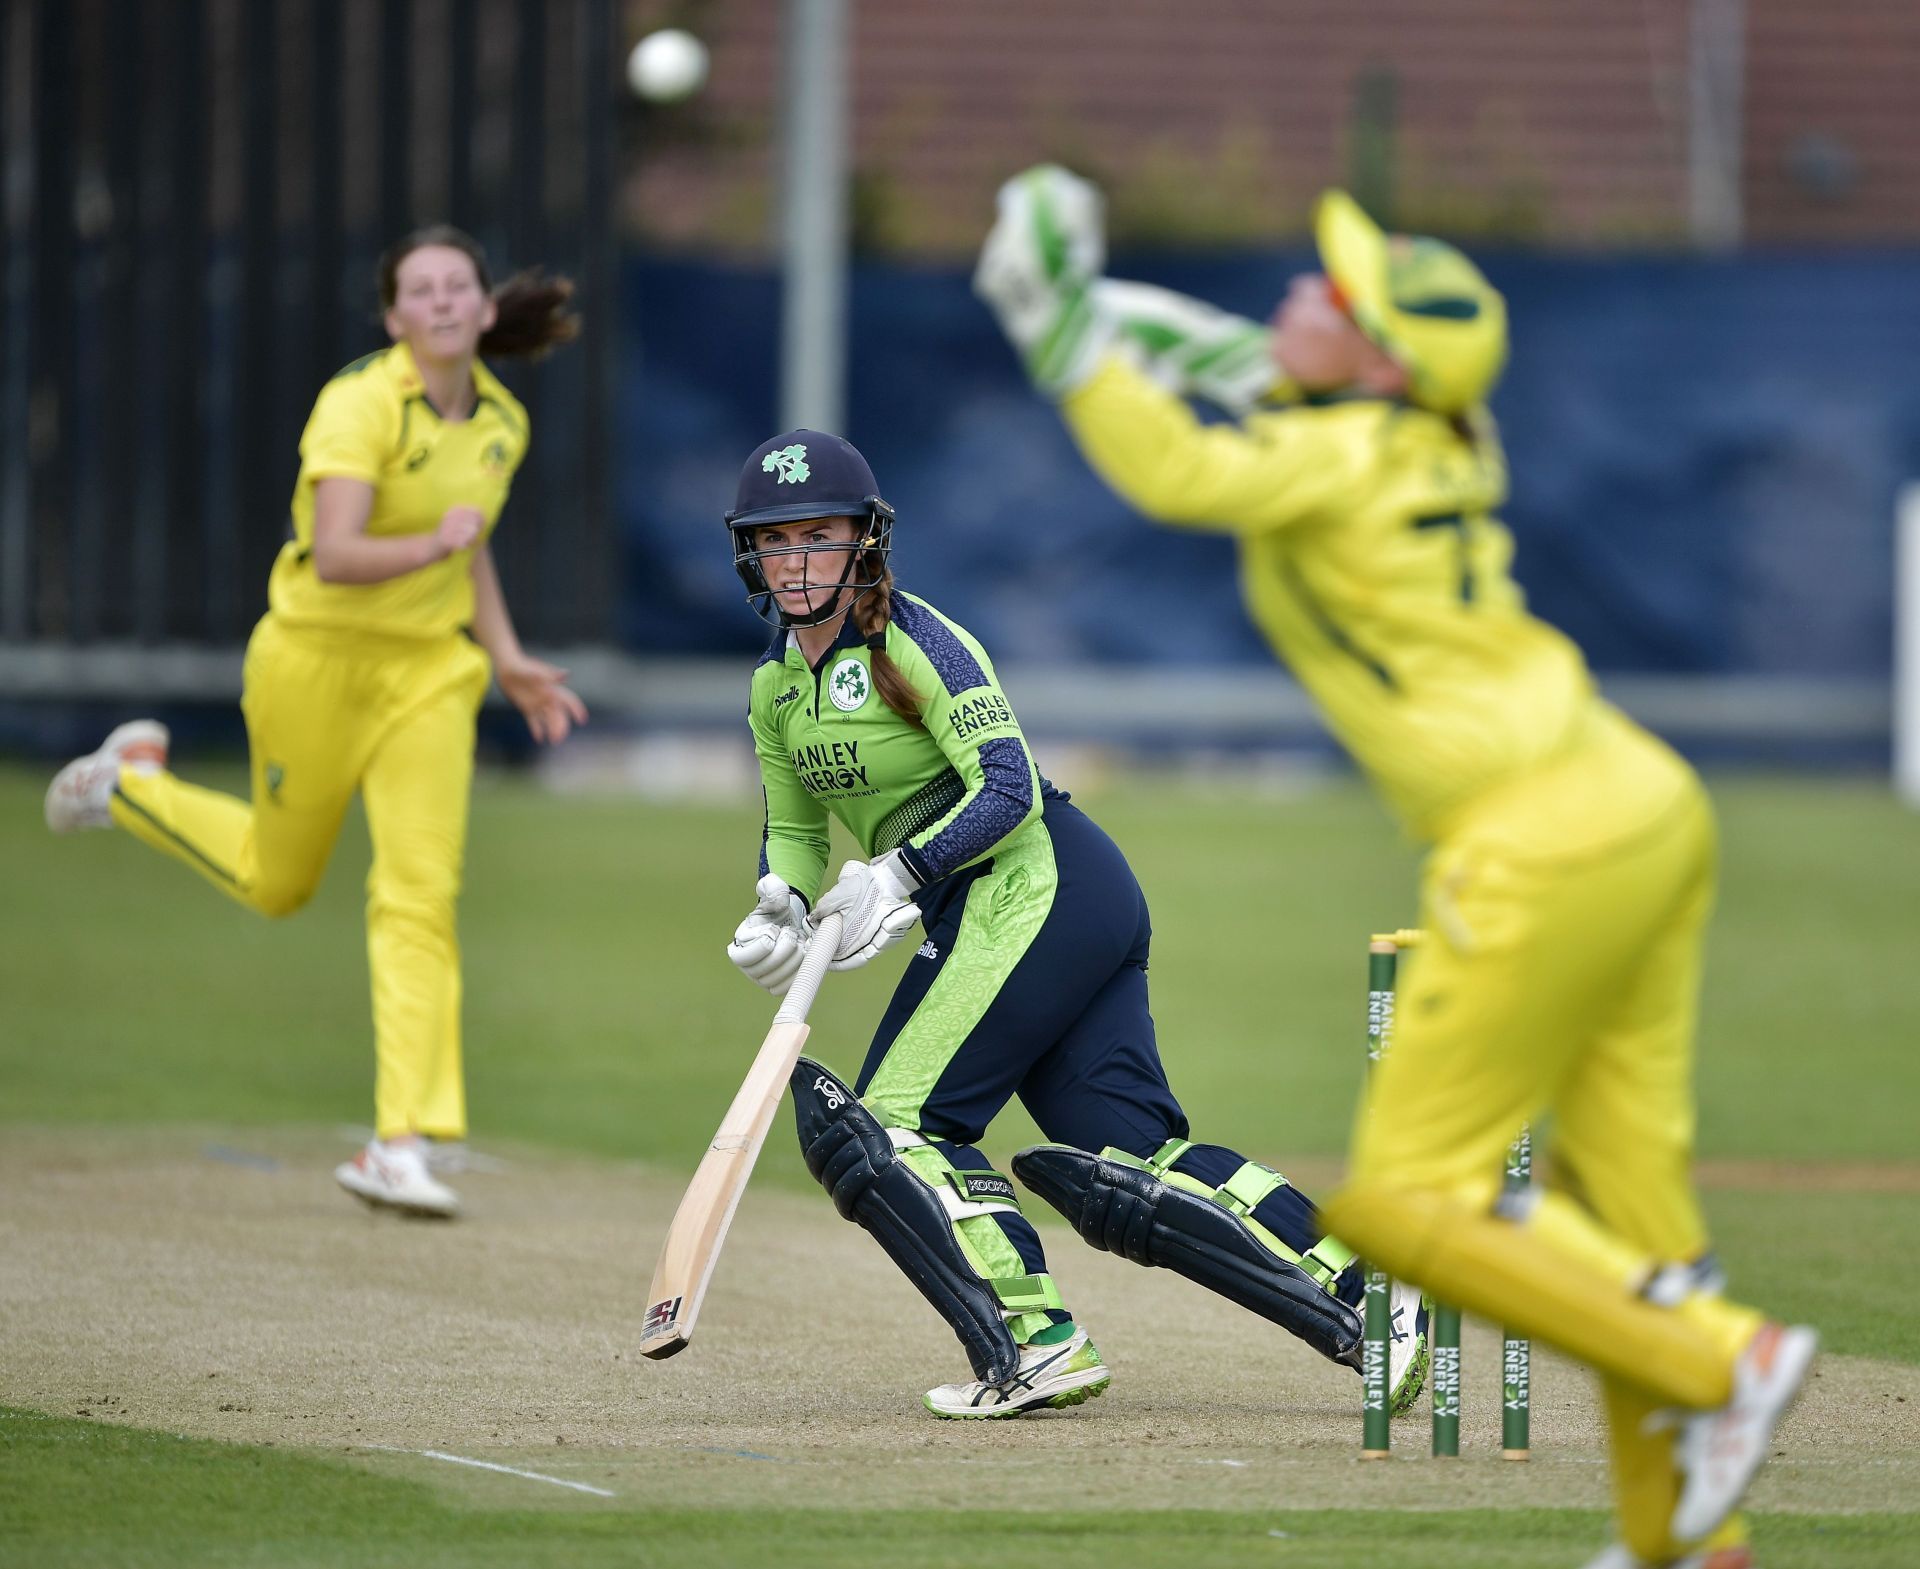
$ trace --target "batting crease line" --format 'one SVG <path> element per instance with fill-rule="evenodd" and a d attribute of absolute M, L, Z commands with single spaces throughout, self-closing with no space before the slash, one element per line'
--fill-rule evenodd
<path fill-rule="evenodd" d="M 610 1498 L 618 1496 L 613 1492 L 580 1482 L 568 1480 L 492 1462 L 460 1456 L 434 1450 L 412 1451 L 402 1447 L 377 1444 L 365 1444 L 358 1447 L 387 1452 L 414 1454 L 442 1461 L 469 1466 L 580 1491 L 598 1496 Z"/>

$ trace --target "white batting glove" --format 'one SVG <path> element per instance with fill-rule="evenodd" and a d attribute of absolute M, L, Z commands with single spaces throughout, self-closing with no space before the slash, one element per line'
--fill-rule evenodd
<path fill-rule="evenodd" d="M 791 985 L 812 935 L 806 923 L 806 904 L 781 878 L 769 873 L 756 884 L 757 905 L 754 911 L 739 925 L 727 950 L 728 958 L 751 979 L 774 996 L 784 996 Z"/>
<path fill-rule="evenodd" d="M 1052 397 L 1065 396 L 1089 377 L 1113 334 L 1113 326 L 1095 307 L 1091 285 L 1105 267 L 1104 203 L 1095 186 L 1055 165 L 1039 165 L 1003 184 L 997 197 L 997 219 L 984 244 L 973 280 L 974 291 L 993 311 L 1037 388 Z"/>
<path fill-rule="evenodd" d="M 920 885 L 896 849 L 869 862 L 849 861 L 842 866 L 838 882 L 821 898 L 810 919 L 816 924 L 830 913 L 843 915 L 842 933 L 830 970 L 841 971 L 856 969 L 904 937 L 920 918 L 920 910 L 912 900 Z"/>
<path fill-rule="evenodd" d="M 1201 398 L 1230 414 L 1242 415 L 1252 410 L 1279 386 L 1284 376 L 1272 355 L 1270 331 L 1261 324 L 1168 289 L 1138 282 L 1101 278 L 1092 284 L 1096 310 L 1114 320 L 1122 341 L 1154 379 L 1181 396 Z"/>

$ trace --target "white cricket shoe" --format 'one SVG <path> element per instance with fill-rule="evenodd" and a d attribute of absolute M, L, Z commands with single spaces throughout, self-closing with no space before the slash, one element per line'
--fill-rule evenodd
<path fill-rule="evenodd" d="M 1017 1375 L 1002 1386 L 975 1382 L 941 1386 L 927 1392 L 923 1402 L 929 1411 L 942 1418 L 969 1419 L 1013 1417 L 1036 1407 L 1065 1408 L 1102 1395 L 1110 1381 L 1110 1372 L 1084 1330 L 1076 1326 L 1074 1334 L 1066 1341 L 1050 1345 L 1021 1345 Z"/>
<path fill-rule="evenodd" d="M 45 823 L 57 835 L 113 827 L 109 804 L 123 765 L 148 774 L 165 769 L 170 738 L 168 728 L 154 720 L 136 720 L 116 727 L 96 751 L 68 763 L 53 779 L 44 797 Z"/>
<path fill-rule="evenodd" d="M 1681 1413 L 1674 1457 L 1685 1478 L 1669 1531 L 1680 1541 L 1697 1541 L 1712 1533 L 1739 1502 L 1770 1450 L 1774 1428 L 1796 1398 L 1814 1359 L 1819 1337 L 1809 1326 L 1786 1327 L 1771 1321 L 1761 1327 L 1735 1364 L 1732 1399 L 1717 1410 Z"/>
<path fill-rule="evenodd" d="M 413 1215 L 450 1219 L 460 1211 L 458 1194 L 431 1176 L 421 1141 L 415 1134 L 391 1140 L 374 1139 L 353 1159 L 338 1166 L 334 1174 L 339 1185 L 372 1206 L 395 1209 Z"/>
<path fill-rule="evenodd" d="M 1418 1288 L 1396 1280 L 1392 1284 L 1390 1299 L 1389 1380 L 1389 1412 L 1396 1417 L 1411 1410 L 1425 1386 L 1429 1368 L 1429 1312 L 1425 1297 Z"/>
<path fill-rule="evenodd" d="M 1585 1569 L 1755 1569 L 1752 1548 L 1746 1544 L 1686 1554 L 1679 1558 L 1655 1562 L 1640 1558 L 1623 1544 L 1615 1543 L 1590 1562 Z"/>

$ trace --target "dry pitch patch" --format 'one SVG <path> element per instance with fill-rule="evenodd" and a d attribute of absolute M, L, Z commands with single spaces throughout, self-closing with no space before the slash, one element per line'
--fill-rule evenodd
<path fill-rule="evenodd" d="M 317 1132 L 52 1132 L 11 1129 L 0 1140 L 0 1402 L 196 1436 L 349 1454 L 493 1506 L 595 1507 L 589 1495 L 421 1458 L 430 1448 L 605 1489 L 624 1507 L 958 1507 L 990 1495 L 1001 1508 L 1605 1507 L 1601 1430 L 1587 1376 L 1555 1357 L 1535 1356 L 1532 1463 L 1498 1461 L 1497 1338 L 1469 1326 L 1461 1462 L 1427 1461 L 1425 1410 L 1395 1426 L 1405 1458 L 1381 1467 L 1357 1462 L 1359 1383 L 1263 1324 L 1173 1277 L 1091 1252 L 1059 1226 L 1046 1229 L 1054 1271 L 1116 1371 L 1107 1396 L 1073 1411 L 989 1424 L 938 1424 L 918 1407 L 921 1389 L 965 1373 L 958 1346 L 873 1246 L 816 1194 L 756 1188 L 744 1201 L 692 1350 L 662 1365 L 633 1351 L 652 1257 L 686 1173 L 533 1154 L 459 1180 L 471 1218 L 448 1226 L 369 1214 L 333 1188 L 328 1171 L 350 1147 Z M 1920 1367 L 1827 1355 L 1752 1497 L 1757 1511 L 1912 1510 L 1920 1492 Z M 777 1129 L 767 1159 L 791 1157 Z"/>

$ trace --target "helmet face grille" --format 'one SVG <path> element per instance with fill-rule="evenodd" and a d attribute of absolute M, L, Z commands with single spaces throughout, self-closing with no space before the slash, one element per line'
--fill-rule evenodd
<path fill-rule="evenodd" d="M 870 496 L 853 512 L 808 515 L 865 517 L 864 526 L 855 541 L 756 547 L 752 537 L 756 529 L 775 523 L 800 519 L 737 518 L 730 514 L 728 520 L 734 543 L 733 565 L 747 591 L 748 603 L 762 620 L 778 628 L 816 625 L 836 617 L 877 586 L 889 565 L 894 515 L 890 506 L 877 496 Z M 809 587 L 837 586 L 840 591 L 826 606 L 804 615 L 790 615 L 775 600 L 763 563 L 771 559 L 793 556 L 820 557 L 823 570 L 817 576 L 810 569 L 805 577 Z"/>
<path fill-rule="evenodd" d="M 894 511 L 878 494 L 872 471 L 859 451 L 841 436 L 798 428 L 761 442 L 742 467 L 733 508 L 724 517 L 733 537 L 733 562 L 756 614 L 773 626 L 815 625 L 838 616 L 878 585 L 889 559 Z M 776 604 L 762 565 L 764 559 L 794 554 L 842 557 L 817 579 L 807 573 L 810 586 L 837 585 L 840 591 L 826 607 L 803 616 L 790 616 Z M 844 543 L 778 546 L 767 550 L 756 549 L 752 536 L 756 529 L 808 520 L 847 517 L 862 525 L 862 535 L 851 547 Z"/>

